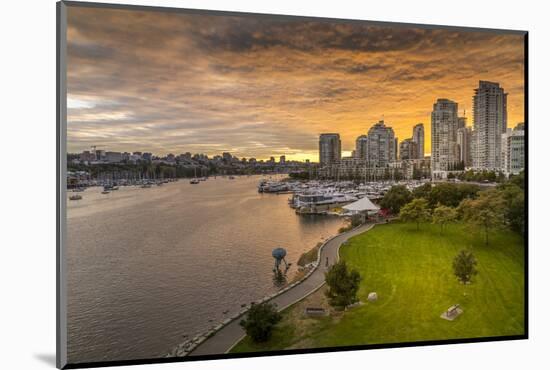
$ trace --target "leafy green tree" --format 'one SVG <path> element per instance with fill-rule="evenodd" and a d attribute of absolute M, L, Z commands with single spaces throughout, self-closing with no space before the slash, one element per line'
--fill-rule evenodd
<path fill-rule="evenodd" d="M 474 226 L 482 228 L 485 234 L 485 244 L 489 245 L 489 232 L 492 230 L 503 226 L 505 221 L 504 214 L 505 207 L 504 200 L 500 192 L 495 189 L 481 191 L 477 199 L 466 199 L 460 203 L 458 212 L 460 213 L 464 221 Z"/>
<path fill-rule="evenodd" d="M 410 191 L 403 185 L 395 185 L 390 188 L 386 193 L 380 202 L 380 207 L 388 209 L 394 214 L 398 214 L 402 206 L 403 206 L 412 200 L 412 195 Z"/>
<path fill-rule="evenodd" d="M 461 250 L 458 255 L 454 258 L 453 265 L 454 274 L 462 284 L 466 284 L 467 282 L 471 282 L 472 277 L 477 274 L 477 268 L 476 270 L 477 261 L 475 257 L 471 251 Z"/>
<path fill-rule="evenodd" d="M 330 305 L 337 307 L 344 307 L 356 302 L 357 300 L 357 294 L 361 278 L 359 273 L 353 269 L 348 270 L 347 266 L 345 261 L 339 261 L 330 268 L 325 274 L 325 280 L 329 289 L 327 290 L 325 294 L 329 300 Z"/>
<path fill-rule="evenodd" d="M 523 190 L 524 190 L 525 186 L 525 176 L 524 171 L 522 171 L 517 175 L 512 175 L 509 180 L 512 184 L 516 185 Z"/>
<path fill-rule="evenodd" d="M 504 202 L 504 217 L 511 230 L 524 236 L 525 228 L 525 202 L 524 191 L 514 183 L 509 182 L 499 186 L 498 188 L 502 195 Z"/>
<path fill-rule="evenodd" d="M 426 183 L 422 185 L 413 189 L 412 194 L 414 198 L 423 198 L 428 199 L 431 191 L 432 187 L 431 183 Z"/>
<path fill-rule="evenodd" d="M 246 318 L 240 321 L 240 324 L 251 338 L 255 342 L 264 342 L 270 339 L 274 326 L 282 319 L 282 315 L 277 311 L 275 305 L 267 302 L 257 304 L 253 304 L 247 314 Z"/>
<path fill-rule="evenodd" d="M 403 207 L 401 209 L 399 216 L 402 221 L 409 222 L 415 222 L 417 226 L 417 230 L 419 230 L 419 226 L 421 222 L 429 221 L 430 215 L 428 208 L 428 202 L 422 198 L 418 198 L 414 199 Z"/>
<path fill-rule="evenodd" d="M 478 186 L 470 184 L 462 184 L 442 183 L 434 186 L 431 190 L 428 197 L 429 205 L 431 209 L 435 208 L 439 204 L 451 207 L 457 207 L 464 198 L 474 198 L 477 194 L 479 190 Z"/>
<path fill-rule="evenodd" d="M 434 209 L 432 216 L 432 223 L 440 225 L 440 232 L 443 232 L 444 226 L 449 223 L 455 221 L 457 217 L 457 213 L 455 208 L 450 207 L 442 205 L 440 205 Z"/>

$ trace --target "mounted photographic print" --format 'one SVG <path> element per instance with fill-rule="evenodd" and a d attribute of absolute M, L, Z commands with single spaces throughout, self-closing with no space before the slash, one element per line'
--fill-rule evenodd
<path fill-rule="evenodd" d="M 527 41 L 526 31 L 486 29 L 75 2 L 59 2 L 58 15 L 58 367 L 62 368 L 213 359 L 527 338 Z"/>

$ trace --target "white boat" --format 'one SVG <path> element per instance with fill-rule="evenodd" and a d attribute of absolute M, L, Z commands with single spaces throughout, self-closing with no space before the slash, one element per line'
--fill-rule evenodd
<path fill-rule="evenodd" d="M 309 192 L 302 194 L 298 194 L 293 197 L 294 205 L 297 213 L 306 214 L 312 214 L 325 213 L 332 208 L 347 204 L 357 200 L 356 196 L 335 192 L 327 191 L 329 192 L 318 191 L 316 192 Z"/>
<path fill-rule="evenodd" d="M 69 198 L 69 200 L 81 200 L 82 198 L 82 196 L 78 194 L 74 194 L 76 195 L 71 195 Z"/>
<path fill-rule="evenodd" d="M 194 169 L 194 178 L 188 183 L 193 184 L 199 184 L 200 180 L 201 179 L 197 178 L 197 174 L 196 167 Z"/>
<path fill-rule="evenodd" d="M 261 182 L 258 188 L 258 192 L 274 193 L 287 191 L 291 190 L 290 185 L 284 182 Z"/>

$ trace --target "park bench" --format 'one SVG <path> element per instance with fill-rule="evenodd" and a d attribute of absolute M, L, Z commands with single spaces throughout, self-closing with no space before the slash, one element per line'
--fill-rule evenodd
<path fill-rule="evenodd" d="M 456 315 L 460 306 L 461 305 L 457 304 L 452 306 L 447 310 L 447 316 L 451 317 Z"/>
<path fill-rule="evenodd" d="M 306 307 L 304 311 L 304 314 L 307 316 L 324 316 L 326 315 L 326 311 L 324 308 L 316 307 Z"/>
<path fill-rule="evenodd" d="M 441 316 L 441 318 L 451 321 L 452 321 L 457 317 L 463 313 L 463 311 L 461 308 L 459 304 L 455 304 L 446 310 Z"/>

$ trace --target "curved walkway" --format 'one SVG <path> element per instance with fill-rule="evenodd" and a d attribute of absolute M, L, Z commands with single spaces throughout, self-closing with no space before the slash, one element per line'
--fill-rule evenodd
<path fill-rule="evenodd" d="M 375 225 L 372 224 L 366 224 L 336 236 L 326 242 L 321 249 L 318 267 L 305 279 L 300 283 L 269 300 L 269 302 L 276 304 L 279 311 L 283 310 L 289 306 L 303 299 L 318 289 L 325 283 L 324 274 L 327 270 L 326 261 L 328 257 L 329 266 L 335 263 L 338 259 L 338 251 L 340 246 L 349 238 L 369 230 Z M 240 320 L 246 315 L 246 313 L 230 322 L 195 348 L 188 356 L 198 356 L 220 354 L 226 353 L 245 336 L 245 332 L 239 324 Z"/>

